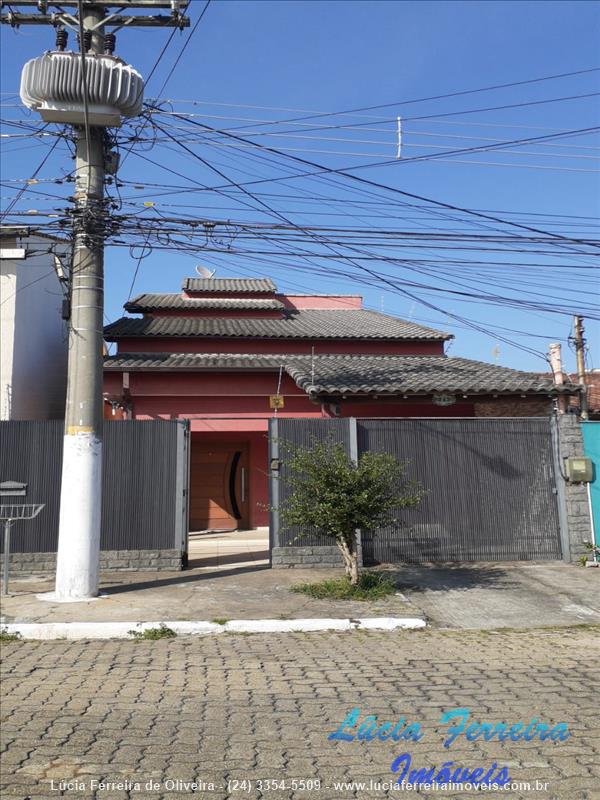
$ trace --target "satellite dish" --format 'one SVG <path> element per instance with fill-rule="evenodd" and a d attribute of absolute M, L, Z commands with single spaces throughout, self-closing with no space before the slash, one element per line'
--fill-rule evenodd
<path fill-rule="evenodd" d="M 212 278 L 216 271 L 216 270 L 211 271 L 207 268 L 203 266 L 199 265 L 195 267 L 196 272 L 201 278 L 208 279 Z"/>

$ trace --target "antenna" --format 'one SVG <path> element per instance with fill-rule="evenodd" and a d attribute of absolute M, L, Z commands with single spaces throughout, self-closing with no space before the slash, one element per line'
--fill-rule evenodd
<path fill-rule="evenodd" d="M 211 271 L 207 268 L 201 265 L 197 265 L 195 268 L 196 273 L 203 279 L 209 279 L 213 277 L 216 271 L 215 269 Z"/>

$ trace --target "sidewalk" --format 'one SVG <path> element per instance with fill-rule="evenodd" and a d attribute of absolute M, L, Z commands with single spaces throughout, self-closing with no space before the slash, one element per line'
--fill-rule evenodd
<path fill-rule="evenodd" d="M 269 568 L 267 535 L 260 530 L 241 533 L 193 535 L 190 541 L 188 570 L 173 572 L 113 572 L 101 574 L 100 600 L 76 603 L 56 603 L 38 599 L 37 595 L 53 591 L 53 577 L 13 576 L 10 580 L 10 596 L 2 600 L 1 622 L 8 623 L 106 622 L 191 621 L 317 619 L 371 617 L 423 618 L 422 614 L 401 593 L 373 602 L 319 600 L 290 592 L 291 585 L 306 582 L 314 582 L 344 574 L 341 569 L 273 570 Z"/>

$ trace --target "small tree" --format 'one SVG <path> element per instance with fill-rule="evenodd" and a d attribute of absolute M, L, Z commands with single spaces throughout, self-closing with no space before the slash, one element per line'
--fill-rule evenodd
<path fill-rule="evenodd" d="M 292 448 L 288 467 L 290 473 L 286 480 L 292 491 L 281 509 L 283 525 L 313 526 L 319 533 L 334 539 L 342 554 L 346 573 L 352 586 L 358 583 L 357 529 L 368 530 L 396 522 L 395 512 L 401 508 L 416 506 L 424 494 L 418 483 L 405 479 L 405 466 L 388 453 L 363 452 L 356 463 L 350 459 L 342 445 L 329 442 L 316 443 L 311 448 Z"/>

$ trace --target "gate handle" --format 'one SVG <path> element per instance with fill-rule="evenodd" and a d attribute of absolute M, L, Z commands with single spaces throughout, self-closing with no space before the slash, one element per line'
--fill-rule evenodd
<path fill-rule="evenodd" d="M 246 468 L 242 466 L 241 471 L 241 502 L 244 503 L 246 499 Z"/>

